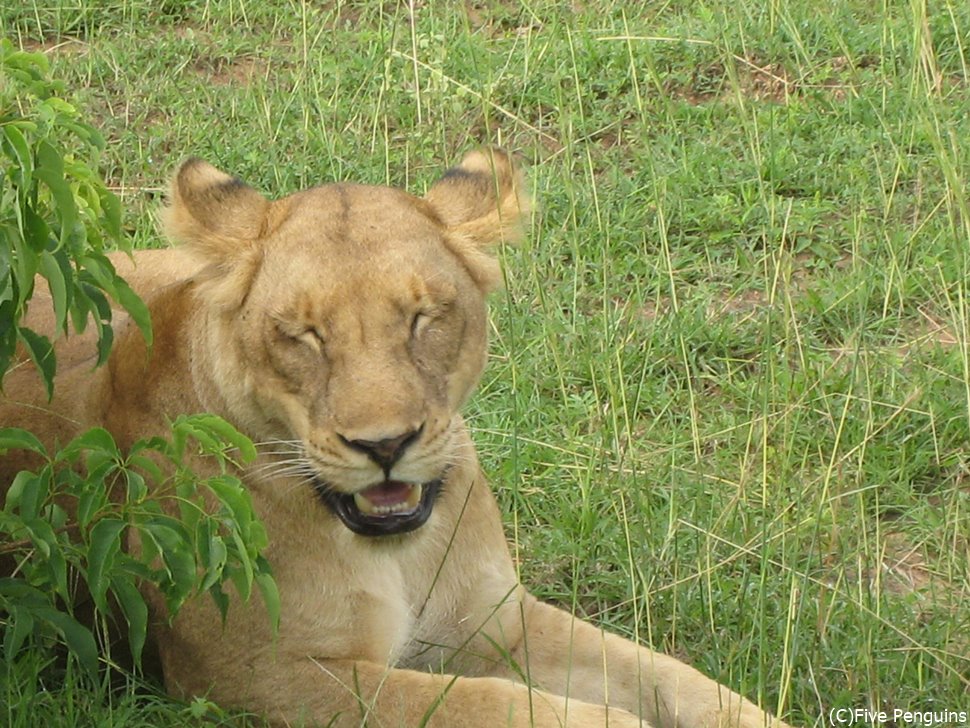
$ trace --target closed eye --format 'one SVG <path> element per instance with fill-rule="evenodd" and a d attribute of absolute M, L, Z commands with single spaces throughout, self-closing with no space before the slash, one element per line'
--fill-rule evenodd
<path fill-rule="evenodd" d="M 296 337 L 300 341 L 312 347 L 318 352 L 322 350 L 326 342 L 322 334 L 315 328 L 308 328 Z"/>
<path fill-rule="evenodd" d="M 315 351 L 320 352 L 325 344 L 325 339 L 322 333 L 316 327 L 303 325 L 301 326 L 274 316 L 276 329 L 279 335 L 283 339 L 304 344 L 314 349 Z"/>
<path fill-rule="evenodd" d="M 429 312 L 419 311 L 413 316 L 411 324 L 411 334 L 412 338 L 416 338 L 420 336 L 433 319 L 433 315 Z"/>

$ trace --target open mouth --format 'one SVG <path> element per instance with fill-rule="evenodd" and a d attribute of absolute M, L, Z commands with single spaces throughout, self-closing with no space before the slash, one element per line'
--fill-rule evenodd
<path fill-rule="evenodd" d="M 406 533 L 415 530 L 424 524 L 430 516 L 442 483 L 440 479 L 425 483 L 411 483 L 393 480 L 387 480 L 353 494 L 338 493 L 324 483 L 316 481 L 314 486 L 326 506 L 339 517 L 345 526 L 355 533 L 366 536 L 382 536 Z"/>

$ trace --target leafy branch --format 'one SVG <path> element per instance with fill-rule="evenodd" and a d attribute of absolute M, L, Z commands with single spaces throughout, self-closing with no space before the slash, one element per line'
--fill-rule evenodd
<path fill-rule="evenodd" d="M 147 584 L 163 597 L 170 617 L 176 615 L 187 599 L 208 591 L 225 617 L 230 602 L 224 586 L 229 582 L 245 600 L 257 589 L 274 624 L 278 620 L 279 600 L 268 564 L 261 554 L 268 541 L 245 486 L 231 473 L 236 465 L 250 461 L 257 454 L 249 440 L 217 416 L 180 416 L 171 426 L 171 437 L 140 440 L 124 453 L 108 431 L 96 427 L 51 453 L 37 435 L 14 427 L 0 428 L 0 457 L 12 449 L 32 453 L 41 464 L 36 470 L 19 472 L 10 483 L 0 483 L 0 494 L 7 492 L 0 513 L 0 554 L 15 567 L 0 574 L 0 622 L 3 626 L 2 653 L 9 665 L 30 647 L 45 649 L 58 642 L 93 676 L 99 665 L 96 632 L 74 615 L 81 603 L 92 602 L 100 625 L 118 610 L 127 627 L 129 647 L 137 665 L 145 645 L 149 612 L 143 591 Z M 49 399 L 53 393 L 57 361 L 51 339 L 21 324 L 38 280 L 46 281 L 54 316 L 53 336 L 82 332 L 92 320 L 97 330 L 98 366 L 107 361 L 113 340 L 111 299 L 127 312 L 151 345 L 151 324 L 148 308 L 116 272 L 107 255 L 108 248 L 131 249 L 121 229 L 121 204 L 95 172 L 105 141 L 63 97 L 63 85 L 48 78 L 45 56 L 16 50 L 9 41 L 0 41 L 0 384 L 21 345 L 40 372 Z"/>
<path fill-rule="evenodd" d="M 34 290 L 36 275 L 46 280 L 52 300 L 56 335 L 66 334 L 70 328 L 80 334 L 92 320 L 98 331 L 98 365 L 105 363 L 112 343 L 110 297 L 132 317 L 150 344 L 151 336 L 150 318 L 146 306 L 116 272 L 106 254 L 106 248 L 131 249 L 121 229 L 121 203 L 94 171 L 106 143 L 99 132 L 81 119 L 77 109 L 61 97 L 64 85 L 47 77 L 48 65 L 45 55 L 16 50 L 9 40 L 0 38 L 0 160 L 4 165 L 0 178 L 0 384 L 19 342 L 28 352 L 52 396 L 56 360 L 50 338 L 20 324 Z"/>
<path fill-rule="evenodd" d="M 0 452 L 12 448 L 29 450 L 45 459 L 45 464 L 34 472 L 21 472 L 10 486 L 0 517 L 0 533 L 13 540 L 4 545 L 16 544 L 16 579 L 0 579 L 0 609 L 9 613 L 3 644 L 5 658 L 13 660 L 29 635 L 42 640 L 53 632 L 61 636 L 86 667 L 93 671 L 97 665 L 93 634 L 70 613 L 80 600 L 91 599 L 101 615 L 111 615 L 110 592 L 126 621 L 130 650 L 137 663 L 146 639 L 148 609 L 138 583 L 151 582 L 164 597 L 170 616 L 174 616 L 188 598 L 208 591 L 225 617 L 229 603 L 223 586 L 230 581 L 245 600 L 258 588 L 274 623 L 278 620 L 279 602 L 269 569 L 260 552 L 268 545 L 265 531 L 254 514 L 249 494 L 227 468 L 237 465 L 230 452 L 246 463 L 256 456 L 251 442 L 220 419 L 210 415 L 180 416 L 172 425 L 172 439 L 153 438 L 137 442 L 126 455 L 106 430 L 95 428 L 81 435 L 51 456 L 32 434 L 16 428 L 0 428 Z M 184 463 L 190 459 L 215 471 L 204 479 Z M 83 590 L 68 578 L 75 573 L 82 577 Z M 59 609 L 49 596 L 54 594 L 67 609 Z"/>

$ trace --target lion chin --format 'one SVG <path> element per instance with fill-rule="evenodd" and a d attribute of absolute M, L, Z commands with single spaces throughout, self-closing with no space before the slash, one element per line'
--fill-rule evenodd
<path fill-rule="evenodd" d="M 281 615 L 275 631 L 259 594 L 247 600 L 233 594 L 225 618 L 206 593 L 189 600 L 173 618 L 159 592 L 143 586 L 167 691 L 184 699 L 194 696 L 265 715 L 273 725 L 583 728 L 763 728 L 783 725 L 737 694 L 673 658 L 647 649 L 537 600 L 521 584 L 505 538 L 499 509 L 481 469 L 460 409 L 475 387 L 486 361 L 487 295 L 502 280 L 494 248 L 519 236 L 531 200 L 511 156 L 488 149 L 470 153 L 420 196 L 383 186 L 328 184 L 274 199 L 197 158 L 184 162 L 172 180 L 163 228 L 180 245 L 111 259 L 149 308 L 155 338 L 150 351 L 136 326 L 118 322 L 108 363 L 94 369 L 93 332 L 57 342 L 58 376 L 52 403 L 29 365 L 10 371 L 0 395 L 0 423 L 30 428 L 50 449 L 94 425 L 107 429 L 123 449 L 146 437 L 165 436 L 174 417 L 204 411 L 220 415 L 259 444 L 258 461 L 237 471 L 269 536 L 265 554 L 278 589 Z M 0 494 L 20 470 L 44 465 L 28 451 L 0 453 Z M 50 335 L 56 327 L 40 281 L 25 325 Z"/>

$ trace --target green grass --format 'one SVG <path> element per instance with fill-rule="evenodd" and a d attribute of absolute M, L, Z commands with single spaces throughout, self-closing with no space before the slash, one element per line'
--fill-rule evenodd
<path fill-rule="evenodd" d="M 953 0 L 900 3 L 749 0 L 636 4 L 611 0 L 453 3 L 335 3 L 76 0 L 47 5 L 30 0 L 0 14 L 0 32 L 47 53 L 76 100 L 109 138 L 105 175 L 125 201 L 130 231 L 139 245 L 160 245 L 151 217 L 167 175 L 182 156 L 197 154 L 273 193 L 343 179 L 424 189 L 465 150 L 488 142 L 512 147 L 529 160 L 539 208 L 529 242 L 503 253 L 508 287 L 493 299 L 493 358 L 468 415 L 500 501 L 523 578 L 538 594 L 683 659 L 804 725 L 822 725 L 830 707 L 967 710 L 970 687 L 970 194 L 970 4 Z M 186 714 L 180 705 L 84 689 L 70 679 L 56 703 L 125 701 L 125 716 L 43 720 L 53 725 L 164 725 Z M 5 690 L 37 697 L 44 671 L 25 669 Z"/>

